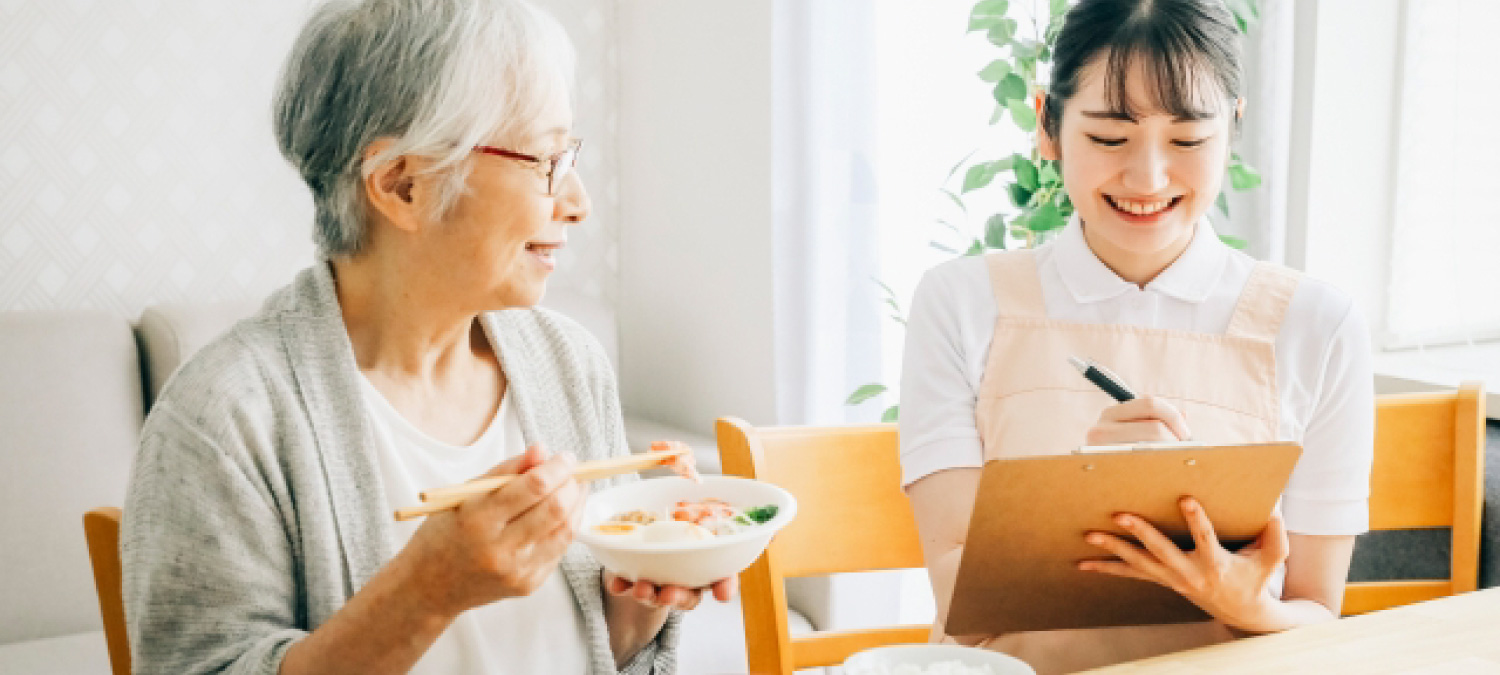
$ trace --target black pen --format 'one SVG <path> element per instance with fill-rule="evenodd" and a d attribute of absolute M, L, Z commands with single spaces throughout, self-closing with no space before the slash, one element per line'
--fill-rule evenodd
<path fill-rule="evenodd" d="M 1115 375 L 1102 366 L 1087 360 L 1074 356 L 1070 356 L 1069 360 L 1080 372 L 1083 376 L 1117 401 L 1121 403 L 1136 399 L 1135 394 Z"/>

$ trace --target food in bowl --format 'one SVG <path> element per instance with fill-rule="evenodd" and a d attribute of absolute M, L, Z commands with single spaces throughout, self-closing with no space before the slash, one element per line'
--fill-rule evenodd
<path fill-rule="evenodd" d="M 701 500 L 681 500 L 668 509 L 632 509 L 618 513 L 593 528 L 598 533 L 650 543 L 698 541 L 740 533 L 765 524 L 773 519 L 779 510 L 774 503 L 742 510 L 722 500 L 710 498 Z"/>
<path fill-rule="evenodd" d="M 617 485 L 589 495 L 578 539 L 607 570 L 627 580 L 701 588 L 744 571 L 763 552 L 775 534 L 795 519 L 797 504 L 791 494 L 774 485 L 756 480 L 709 474 L 699 482 L 676 476 L 652 478 Z"/>

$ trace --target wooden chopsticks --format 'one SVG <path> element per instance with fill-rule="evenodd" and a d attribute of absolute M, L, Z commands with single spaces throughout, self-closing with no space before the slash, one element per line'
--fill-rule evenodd
<path fill-rule="evenodd" d="M 480 479 L 456 485 L 424 491 L 419 495 L 424 504 L 414 507 L 396 510 L 395 517 L 399 521 L 410 520 L 453 508 L 470 497 L 493 492 L 519 477 L 514 475 L 506 475 Z M 670 449 L 581 463 L 576 466 L 572 475 L 578 482 L 586 482 L 621 474 L 640 471 L 667 463 L 674 458 L 688 453 L 691 449 L 684 445 Z"/>

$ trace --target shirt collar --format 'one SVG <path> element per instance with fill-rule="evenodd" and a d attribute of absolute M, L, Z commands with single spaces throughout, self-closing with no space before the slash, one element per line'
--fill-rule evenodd
<path fill-rule="evenodd" d="M 1207 299 L 1221 275 L 1229 256 L 1229 247 L 1220 240 L 1206 217 L 1200 220 L 1189 247 L 1169 267 L 1145 287 L 1189 303 L 1200 303 Z M 1055 241 L 1053 255 L 1064 283 L 1076 302 L 1087 303 L 1102 301 L 1119 295 L 1129 290 L 1133 285 L 1122 279 L 1101 261 L 1088 245 L 1078 216 L 1074 214 L 1069 223 Z"/>

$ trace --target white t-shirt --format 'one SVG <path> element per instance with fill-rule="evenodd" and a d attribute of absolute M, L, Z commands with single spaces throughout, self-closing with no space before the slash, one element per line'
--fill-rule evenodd
<path fill-rule="evenodd" d="M 1367 326 L 1349 297 L 1325 283 L 1305 277 L 1295 292 L 1275 343 L 1277 386 L 1280 402 L 1279 439 L 1300 442 L 1304 449 L 1281 503 L 1290 532 L 1319 535 L 1353 535 L 1368 530 L 1369 469 L 1373 454 L 1374 419 L 1372 357 Z M 927 272 L 915 292 L 908 323 L 901 388 L 900 442 L 904 485 L 943 469 L 983 466 L 983 452 L 976 422 L 976 400 L 999 313 L 987 265 L 981 255 L 947 262 Z M 1076 217 L 1053 241 L 1037 249 L 1037 262 L 1045 307 L 1049 318 L 1074 322 L 1127 325 L 1215 334 L 1224 334 L 1256 261 L 1222 243 L 1205 219 L 1184 254 L 1143 289 L 1120 278 L 1093 254 Z"/>
<path fill-rule="evenodd" d="M 588 649 L 581 610 L 560 572 L 555 571 L 532 595 L 499 601 L 463 612 L 442 634 L 409 673 L 413 675 L 585 674 L 588 669 Z M 383 490 L 392 509 L 420 505 L 419 491 L 464 482 L 485 473 L 505 459 L 525 449 L 518 415 L 507 391 L 498 412 L 482 436 L 470 446 L 459 447 L 437 441 L 409 423 L 364 376 L 360 378 L 366 412 L 372 424 Z M 420 520 L 393 523 L 394 551 L 403 548 L 421 524 Z"/>

